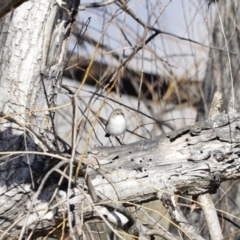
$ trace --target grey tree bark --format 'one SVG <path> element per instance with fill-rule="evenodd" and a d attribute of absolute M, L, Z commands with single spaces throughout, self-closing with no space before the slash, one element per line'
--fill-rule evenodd
<path fill-rule="evenodd" d="M 223 109 L 227 109 L 230 97 L 232 96 L 232 79 L 233 81 L 234 90 L 236 101 L 236 107 L 240 106 L 239 105 L 239 74 L 239 53 L 240 49 L 239 36 L 239 28 L 237 27 L 240 20 L 240 15 L 239 4 L 240 4 L 238 0 L 231 1 L 220 1 L 216 4 L 217 10 L 215 18 L 215 21 L 212 38 L 213 46 L 226 50 L 228 51 L 221 51 L 210 49 L 209 56 L 209 60 L 207 66 L 206 75 L 204 81 L 204 98 L 202 103 L 199 109 L 198 116 L 198 121 L 203 121 L 207 119 L 208 113 L 214 94 L 216 90 L 223 92 Z"/>
<path fill-rule="evenodd" d="M 1 117 L 0 134 L 1 170 L 0 181 L 1 202 L 0 217 L 1 239 L 9 237 L 11 239 L 29 234 L 28 224 L 34 222 L 40 216 L 35 212 L 43 207 L 51 197 L 45 194 L 56 186 L 49 184 L 33 204 L 31 200 L 44 174 L 51 164 L 50 159 L 36 154 L 28 154 L 23 152 L 41 151 L 45 153 L 59 151 L 54 137 L 53 112 L 49 109 L 54 106 L 55 98 L 61 83 L 62 72 L 66 62 L 66 48 L 70 32 L 78 7 L 79 1 L 68 1 L 64 7 L 58 5 L 55 0 L 28 1 L 1 19 L 1 29 L 0 36 L 1 46 L 0 53 L 1 57 L 0 68 L 0 111 Z M 10 152 L 19 151 L 14 157 Z M 21 226 L 21 230 L 16 230 L 17 226 Z M 34 213 L 26 214 L 34 209 Z M 52 215 L 51 210 L 47 213 Z"/>
<path fill-rule="evenodd" d="M 233 107 L 230 114 L 221 113 L 208 121 L 191 125 L 165 135 L 119 147 L 98 147 L 94 151 L 76 156 L 74 147 L 69 153 L 60 151 L 62 143 L 54 133 L 53 114 L 55 98 L 61 84 L 61 78 L 66 59 L 65 55 L 68 39 L 78 7 L 79 1 L 66 1 L 62 7 L 55 1 L 42 0 L 25 3 L 2 19 L 0 37 L 2 45 L 1 52 L 0 75 L 0 114 L 1 118 L 0 133 L 1 170 L 0 181 L 0 239 L 19 239 L 53 235 L 58 238 L 67 236 L 72 239 L 85 238 L 86 223 L 100 218 L 134 235 L 147 239 L 154 234 L 169 239 L 180 239 L 171 233 L 167 233 L 160 228 L 152 229 L 133 216 L 127 207 L 156 199 L 163 203 L 182 235 L 191 239 L 204 239 L 195 227 L 188 222 L 173 197 L 177 195 L 182 198 L 186 195 L 195 196 L 204 193 L 214 193 L 222 182 L 240 177 L 239 145 L 240 116 Z"/>
<path fill-rule="evenodd" d="M 220 91 L 223 96 L 223 109 L 227 109 L 228 104 L 235 104 L 234 108 L 238 108 L 240 99 L 239 96 L 239 52 L 240 51 L 239 38 L 240 34 L 238 26 L 240 19 L 239 1 L 234 0 L 232 1 L 220 1 L 215 5 L 217 10 L 216 15 L 212 38 L 213 46 L 224 49 L 225 51 L 210 50 L 203 90 L 204 94 L 204 98 L 199 108 L 197 120 L 199 121 L 203 121 L 207 118 L 210 105 L 215 91 Z M 221 185 L 222 192 L 220 191 L 213 197 L 213 201 L 217 203 L 216 207 L 231 213 L 239 214 L 239 209 L 238 205 L 239 199 L 239 183 L 230 181 Z M 221 224 L 225 235 L 232 234 L 234 226 L 230 223 L 222 219 Z M 193 218 L 191 222 L 197 222 L 204 226 L 205 220 L 204 218 L 199 219 L 199 216 L 195 216 L 188 214 L 189 219 Z M 206 227 L 203 231 L 205 236 L 209 233 Z M 235 234 L 228 239 L 239 239 Z M 226 195 L 223 191 L 227 191 Z M 233 92 L 235 97 L 233 99 Z"/>

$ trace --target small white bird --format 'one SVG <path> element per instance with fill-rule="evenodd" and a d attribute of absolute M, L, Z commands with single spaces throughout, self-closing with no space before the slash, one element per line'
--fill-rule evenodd
<path fill-rule="evenodd" d="M 111 113 L 106 124 L 106 133 L 105 137 L 110 137 L 110 135 L 114 136 L 118 136 L 124 134 L 127 128 L 127 124 L 123 111 L 120 109 L 116 109 L 111 112 Z"/>

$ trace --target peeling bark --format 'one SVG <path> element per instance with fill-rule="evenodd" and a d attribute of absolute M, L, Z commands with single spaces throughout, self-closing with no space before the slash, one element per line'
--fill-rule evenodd
<path fill-rule="evenodd" d="M 53 161 L 49 158 L 33 154 L 18 154 L 14 156 L 6 153 L 17 151 L 24 153 L 30 151 L 45 152 L 53 152 L 58 151 L 58 145 L 54 136 L 54 127 L 52 119 L 53 112 L 46 110 L 55 105 L 55 98 L 61 84 L 61 79 L 66 57 L 66 47 L 71 28 L 78 8 L 79 1 L 69 1 L 63 8 L 54 1 L 28 1 L 1 19 L 0 39 L 1 43 L 0 82 L 1 89 L 0 104 L 1 123 L 0 128 L 0 151 L 3 156 L 0 167 L 0 200 L 1 204 L 0 217 L 1 238 L 6 238 L 11 234 L 10 239 L 17 238 L 20 232 L 20 237 L 29 232 L 26 226 L 40 217 L 36 209 L 45 209 L 51 197 L 48 193 L 54 190 L 57 185 L 46 186 L 39 196 L 33 206 L 31 202 L 33 195 L 47 170 L 52 167 Z M 43 221 L 53 217 L 53 210 L 48 210 L 48 215 L 44 214 Z M 21 226 L 22 230 L 17 230 L 16 226 Z M 30 208 L 34 213 L 27 213 Z"/>
<path fill-rule="evenodd" d="M 216 90 L 221 92 L 223 95 L 223 109 L 228 109 L 229 114 L 239 108 L 239 63 L 239 59 L 238 55 L 240 47 L 239 44 L 239 28 L 237 27 L 240 20 L 240 15 L 239 0 L 233 0 L 231 1 L 219 1 L 215 6 L 217 10 L 216 13 L 214 27 L 212 35 L 212 45 L 215 47 L 221 48 L 229 51 L 229 56 L 227 52 L 212 50 L 209 51 L 209 59 L 207 63 L 206 75 L 204 81 L 204 89 L 203 87 L 204 96 L 201 104 L 198 110 L 198 121 L 203 121 L 207 118 L 210 105 L 212 101 L 213 95 Z M 235 213 L 235 215 L 239 215 L 239 209 L 237 205 L 232 203 L 238 203 L 240 199 L 239 196 L 239 183 L 231 181 L 229 181 L 221 185 L 222 190 L 213 196 L 213 201 L 218 203 L 215 208 L 225 210 L 230 213 Z M 221 219 L 221 227 L 225 235 L 231 235 L 234 230 L 234 226 L 223 219 Z M 204 226 L 206 220 L 198 215 L 195 219 L 191 213 L 184 215 L 186 215 L 191 222 L 195 222 L 200 225 Z M 207 236 L 209 233 L 207 228 L 203 228 L 203 235 Z M 233 236 L 228 239 L 238 239 L 238 236 Z M 231 203 L 230 205 L 229 199 L 231 199 Z M 235 96 L 232 95 L 234 91 Z"/>
<path fill-rule="evenodd" d="M 75 1 L 68 1 L 64 7 L 60 6 L 54 1 L 46 1 L 42 0 L 24 4 L 1 20 L 3 26 L 0 35 L 0 40 L 7 47 L 1 49 L 0 76 L 1 91 L 0 110 L 1 123 L 0 128 L 0 151 L 2 155 L 0 170 L 0 235 L 1 239 L 11 239 L 28 237 L 32 239 L 50 234 L 54 236 L 60 236 L 64 229 L 71 238 L 83 236 L 83 224 L 90 220 L 104 219 L 127 232 L 143 238 L 149 238 L 152 234 L 149 228 L 133 217 L 126 207 L 137 203 L 141 203 L 156 199 L 160 199 L 168 210 L 173 220 L 182 231 L 184 235 L 192 239 L 203 239 L 195 227 L 189 224 L 174 200 L 174 196 L 189 195 L 193 196 L 205 193 L 215 193 L 222 182 L 232 179 L 239 178 L 240 174 L 240 136 L 240 114 L 234 110 L 229 115 L 222 113 L 207 121 L 191 125 L 167 134 L 157 137 L 119 147 L 97 147 L 94 151 L 75 157 L 73 169 L 77 179 L 69 179 L 70 154 L 59 151 L 59 142 L 54 135 L 52 115 L 48 108 L 53 107 L 60 83 L 64 65 L 67 42 L 79 2 Z M 68 230 L 70 225 L 67 221 L 71 215 L 73 231 Z M 71 189 L 68 193 L 68 181 L 71 181 Z M 76 170 L 80 167 L 79 176 Z M 172 239 L 179 239 L 175 235 Z M 26 30 L 23 34 L 22 28 Z"/>
<path fill-rule="evenodd" d="M 184 129 L 184 131 L 179 130 L 174 135 L 173 133 L 115 148 L 100 147 L 84 156 L 82 169 L 88 167 L 87 173 L 92 183 L 98 198 L 100 201 L 94 204 L 87 190 L 87 185 L 82 177 L 78 176 L 77 185 L 73 186 L 69 203 L 72 207 L 73 215 L 81 212 L 84 221 L 96 218 L 102 213 L 110 222 L 113 211 L 109 210 L 106 214 L 107 203 L 116 202 L 127 202 L 123 205 L 132 205 L 129 203 L 140 203 L 149 201 L 155 199 L 162 199 L 161 195 L 167 193 L 172 196 L 185 194 L 190 195 L 197 195 L 205 193 L 215 193 L 221 182 L 231 179 L 238 178 L 240 174 L 239 148 L 240 144 L 239 134 L 240 114 L 230 116 L 223 113 L 213 120 L 208 121 L 203 124 L 189 126 L 189 130 Z M 54 222 L 61 222 L 61 217 L 67 208 L 67 201 L 66 187 L 63 185 L 50 205 L 47 204 L 56 188 L 56 176 L 50 174 L 48 180 L 41 192 L 28 191 L 28 197 L 20 201 L 23 207 L 22 218 L 27 214 L 27 206 L 31 205 L 31 200 L 35 198 L 39 206 L 37 215 L 37 203 L 31 211 L 29 218 L 37 220 L 38 223 L 48 221 L 48 225 L 47 230 L 54 226 Z M 14 188 L 10 189 L 1 189 L 1 201 L 5 202 L 9 200 L 7 196 L 11 196 L 11 210 L 17 212 L 16 208 L 22 196 L 26 196 L 26 192 L 20 192 L 15 196 Z M 37 225 L 29 223 L 28 229 L 35 227 L 35 231 L 45 230 L 45 225 L 39 224 Z M 65 160 L 58 162 L 63 165 L 68 165 L 70 156 L 66 155 Z M 191 232 L 187 233 L 194 237 L 196 232 Z M 22 221 L 15 224 L 22 227 Z M 139 227 L 134 232 L 140 233 Z M 125 225 L 130 220 L 127 216 L 128 221 L 125 220 Z M 43 219 L 40 218 L 41 213 L 43 213 Z M 74 164 L 78 164 L 77 158 Z M 46 211 L 40 211 L 40 207 Z M 26 186 L 26 184 L 21 184 L 21 186 Z M 6 209 L 6 214 L 9 210 L 10 209 Z"/>

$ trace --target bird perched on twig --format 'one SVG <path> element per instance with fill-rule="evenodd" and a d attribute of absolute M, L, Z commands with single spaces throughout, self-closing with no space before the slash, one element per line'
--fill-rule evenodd
<path fill-rule="evenodd" d="M 106 124 L 106 133 L 105 137 L 110 137 L 111 135 L 114 136 L 118 136 L 124 134 L 127 128 L 127 124 L 123 111 L 120 109 L 116 109 L 111 112 L 111 113 Z"/>

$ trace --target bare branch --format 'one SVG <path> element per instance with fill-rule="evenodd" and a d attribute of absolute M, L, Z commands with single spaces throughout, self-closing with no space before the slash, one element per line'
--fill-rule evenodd
<path fill-rule="evenodd" d="M 86 9 L 87 8 L 97 8 L 106 6 L 111 4 L 117 1 L 118 0 L 105 0 L 107 1 L 99 2 L 87 3 L 80 6 L 79 5 L 79 10 L 82 11 Z"/>
<path fill-rule="evenodd" d="M 210 234 L 212 240 L 215 240 L 222 239 L 222 233 L 215 206 L 212 199 L 211 194 L 207 193 L 198 196 L 198 200 L 201 205 L 205 217 L 207 222 Z M 213 119 L 217 117 L 220 113 L 222 108 L 222 94 L 220 91 L 216 91 L 213 98 L 210 110 L 209 111 L 209 119 Z"/>
<path fill-rule="evenodd" d="M 206 45 L 189 38 L 185 38 L 175 34 L 161 30 L 146 24 L 138 17 L 133 13 L 130 8 L 127 7 L 126 2 L 125 2 L 122 0 L 118 0 L 122 5 L 123 9 L 135 20 L 141 25 L 145 28 L 146 28 L 153 31 L 158 34 L 163 34 L 174 37 L 178 39 L 199 45 L 205 47 L 209 49 L 213 49 L 225 52 L 236 55 L 239 55 L 239 53 L 230 51 L 220 48 Z"/>

